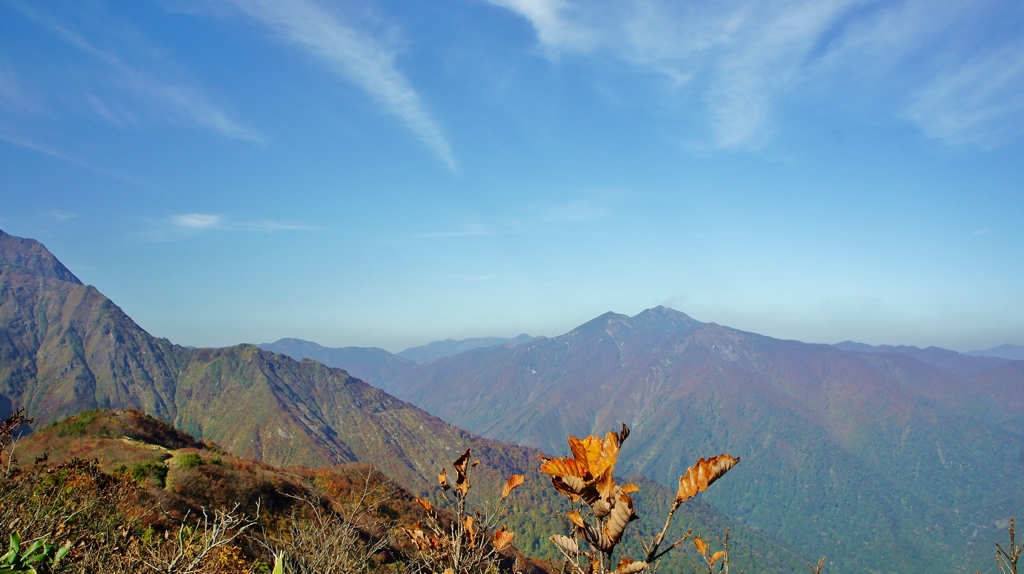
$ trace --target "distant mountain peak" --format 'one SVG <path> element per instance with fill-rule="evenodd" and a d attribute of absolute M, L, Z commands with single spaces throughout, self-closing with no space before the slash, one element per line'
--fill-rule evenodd
<path fill-rule="evenodd" d="M 670 320 L 674 322 L 690 325 L 702 324 L 685 313 L 663 305 L 658 306 L 644 310 L 631 319 L 635 320 L 640 319 L 649 319 Z"/>
<path fill-rule="evenodd" d="M 962 354 L 955 351 L 934 346 L 930 346 L 924 349 L 914 346 L 898 345 L 900 346 L 884 345 L 875 346 L 847 340 L 832 346 L 846 352 L 866 354 L 892 355 L 893 354 L 904 355 L 955 374 L 969 376 L 976 375 L 1004 364 L 1011 357 L 1002 357 L 997 354 L 987 355 L 983 353 L 974 352 L 967 354 Z"/>
<path fill-rule="evenodd" d="M 515 346 L 531 340 L 535 338 L 525 333 L 512 338 L 494 337 L 485 337 L 456 340 L 449 338 L 442 341 L 436 341 L 420 346 L 409 348 L 397 353 L 397 356 L 407 360 L 425 363 L 480 348 L 508 345 Z"/>
<path fill-rule="evenodd" d="M 966 353 L 967 355 L 976 356 L 996 357 L 1011 360 L 1024 360 L 1024 345 L 1005 344 L 1000 346 L 985 350 L 977 350 Z"/>
<path fill-rule="evenodd" d="M 0 230 L 0 266 L 9 266 L 37 276 L 69 282 L 79 285 L 84 284 L 69 270 L 44 246 L 36 240 L 23 238 L 11 235 Z"/>

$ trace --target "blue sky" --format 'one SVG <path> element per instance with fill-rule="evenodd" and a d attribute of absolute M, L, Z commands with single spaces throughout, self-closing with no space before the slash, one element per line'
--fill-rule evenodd
<path fill-rule="evenodd" d="M 664 303 L 696 318 L 779 337 L 815 342 L 859 341 L 968 350 L 1024 341 L 1024 5 L 1010 0 L 799 1 L 473 0 L 328 2 L 324 0 L 0 1 L 0 230 L 41 240 L 84 281 L 97 286 L 151 333 L 187 345 L 222 345 L 300 337 L 331 346 L 380 346 L 393 351 L 437 339 L 519 334 L 557 335 L 608 310 L 631 314 Z"/>

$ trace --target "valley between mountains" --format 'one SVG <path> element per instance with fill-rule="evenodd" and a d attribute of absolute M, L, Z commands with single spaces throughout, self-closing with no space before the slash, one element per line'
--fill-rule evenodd
<path fill-rule="evenodd" d="M 563 455 L 567 435 L 603 434 L 625 422 L 634 430 L 619 459 L 618 474 L 640 476 L 639 509 L 644 533 L 658 528 L 679 476 L 700 457 L 729 452 L 743 461 L 701 498 L 682 507 L 680 527 L 719 536 L 730 526 L 736 564 L 750 572 L 795 572 L 824 554 L 830 573 L 992 571 L 993 542 L 1002 539 L 1007 520 L 1024 506 L 1024 361 L 930 349 L 809 344 L 779 340 L 696 320 L 661 306 L 630 317 L 609 312 L 561 336 L 461 342 L 395 355 L 380 349 L 330 349 L 301 340 L 213 349 L 189 349 L 150 335 L 94 287 L 85 285 L 39 242 L 0 233 L 0 416 L 24 406 L 38 428 L 90 409 L 137 409 L 236 455 L 282 466 L 323 467 L 357 462 L 368 463 L 416 494 L 432 493 L 438 472 L 468 447 L 481 460 L 480 483 L 493 494 L 510 473 L 526 474 L 522 505 L 536 510 L 518 515 L 516 546 L 531 556 L 554 557 L 546 537 L 561 531 L 559 497 L 538 471 L 538 452 Z M 681 558 L 660 571 L 689 573 L 693 558 Z"/>

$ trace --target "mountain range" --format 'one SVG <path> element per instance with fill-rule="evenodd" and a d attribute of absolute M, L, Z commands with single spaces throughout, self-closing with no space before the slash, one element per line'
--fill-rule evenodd
<path fill-rule="evenodd" d="M 991 543 L 1024 501 L 1024 361 L 910 347 L 873 347 L 860 344 L 816 345 L 780 340 L 697 320 L 662 306 L 631 317 L 609 312 L 561 336 L 478 347 L 422 363 L 374 349 L 333 350 L 297 340 L 286 341 L 296 353 L 316 352 L 370 373 L 376 388 L 340 369 L 246 345 L 217 349 L 189 349 L 150 335 L 94 288 L 83 284 L 40 244 L 0 232 L 0 412 L 25 406 L 40 425 L 91 408 L 136 408 L 238 455 L 278 464 L 319 466 L 356 461 L 369 462 L 415 492 L 427 492 L 437 471 L 470 446 L 489 470 L 480 476 L 493 490 L 510 471 L 536 476 L 536 450 L 563 455 L 566 435 L 600 434 L 624 421 L 634 429 L 617 469 L 656 480 L 639 480 L 653 509 L 671 498 L 672 483 L 697 457 L 727 451 L 744 461 L 706 495 L 706 505 L 689 509 L 688 523 L 710 530 L 732 524 L 740 552 L 760 558 L 758 571 L 788 571 L 808 557 L 829 556 L 829 572 L 931 572 L 990 571 Z M 534 552 L 545 552 L 538 542 L 559 525 L 547 509 L 524 519 L 519 528 L 531 531 Z M 527 490 L 538 508 L 556 508 L 550 487 Z"/>
<path fill-rule="evenodd" d="M 256 345 L 262 349 L 289 356 L 297 360 L 312 359 L 331 367 L 342 368 L 352 375 L 370 384 L 378 387 L 385 383 L 416 369 L 418 365 L 474 349 L 498 346 L 512 347 L 533 339 L 530 335 L 523 334 L 513 338 L 490 337 L 455 340 L 449 339 L 407 349 L 396 354 L 374 347 L 325 347 L 315 342 L 294 338 L 283 338 L 271 343 Z"/>
<path fill-rule="evenodd" d="M 502 345 L 507 346 L 515 346 L 529 341 L 534 338 L 527 334 L 521 334 L 512 338 L 491 337 L 473 338 L 458 340 L 447 339 L 442 341 L 435 341 L 424 345 L 403 350 L 396 354 L 400 357 L 417 362 L 429 362 L 442 358 L 459 354 L 463 352 L 475 349 Z"/>
<path fill-rule="evenodd" d="M 150 335 L 94 287 L 84 285 L 38 242 L 0 233 L 0 404 L 5 414 L 24 406 L 39 428 L 73 414 L 94 409 L 135 409 L 170 423 L 197 438 L 212 441 L 234 455 L 282 466 L 300 465 L 318 467 L 354 462 L 369 463 L 415 493 L 428 494 L 436 490 L 436 474 L 469 447 L 481 462 L 478 478 L 485 494 L 495 494 L 509 474 L 520 473 L 529 477 L 521 495 L 528 503 L 509 524 L 518 532 L 517 547 L 534 555 L 554 557 L 555 552 L 545 539 L 564 528 L 554 511 L 564 506 L 558 494 L 538 474 L 538 450 L 493 440 L 461 430 L 340 370 L 309 359 L 300 361 L 251 345 L 193 350 Z M 807 562 L 808 556 L 767 533 L 741 525 L 701 499 L 679 510 L 678 525 L 714 535 L 732 526 L 735 556 L 768 572 L 789 572 Z M 637 496 L 642 518 L 639 532 L 655 533 L 675 491 L 638 477 L 642 490 Z M 692 557 L 682 555 L 663 572 L 684 571 L 693 566 Z"/>
<path fill-rule="evenodd" d="M 785 341 L 697 321 L 678 311 L 658 306 L 631 317 L 609 312 L 559 337 L 534 339 L 513 347 L 495 346 L 475 349 L 410 368 L 377 382 L 380 387 L 454 424 L 489 437 L 528 445 L 550 452 L 564 452 L 560 437 L 592 433 L 622 419 L 634 427 L 634 449 L 621 459 L 628 469 L 670 485 L 692 457 L 717 446 L 744 459 L 740 479 L 710 494 L 708 499 L 737 519 L 782 538 L 807 553 L 829 555 L 834 572 L 939 572 L 987 569 L 993 539 L 1024 502 L 1024 392 L 1024 361 L 961 354 L 940 348 L 876 347 L 848 342 L 832 346 Z"/>
<path fill-rule="evenodd" d="M 1006 344 L 986 350 L 977 350 L 968 352 L 967 355 L 978 356 L 986 356 L 995 357 L 1013 360 L 1024 360 L 1024 345 L 1017 345 Z"/>

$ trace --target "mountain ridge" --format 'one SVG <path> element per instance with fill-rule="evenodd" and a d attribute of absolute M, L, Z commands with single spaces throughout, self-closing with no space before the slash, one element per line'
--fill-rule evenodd
<path fill-rule="evenodd" d="M 153 415 L 194 436 L 220 444 L 233 454 L 278 465 L 329 466 L 357 461 L 368 462 L 413 492 L 428 494 L 436 490 L 436 474 L 468 447 L 483 463 L 477 475 L 485 497 L 499 492 L 506 476 L 516 472 L 530 477 L 530 485 L 523 487 L 536 511 L 511 524 L 535 552 L 553 557 L 554 549 L 539 543 L 563 527 L 553 510 L 562 507 L 558 494 L 538 477 L 538 451 L 481 437 L 457 428 L 338 369 L 310 360 L 300 361 L 247 344 L 230 347 L 189 349 L 151 336 L 95 288 L 47 276 L 56 266 L 18 266 L 7 264 L 16 239 L 7 239 L 0 253 L 0 393 L 8 411 L 25 405 L 39 426 L 90 409 L 135 409 Z M 738 555 L 763 556 L 769 572 L 788 572 L 807 558 L 766 534 L 735 523 Z M 732 523 L 716 509 L 702 501 L 680 513 L 680 521 L 704 530 Z M 654 502 L 671 500 L 672 491 L 652 484 L 645 494 Z M 640 527 L 648 532 L 658 527 L 656 513 L 650 513 Z"/>
<path fill-rule="evenodd" d="M 408 348 L 397 353 L 396 356 L 409 360 L 421 363 L 428 362 L 449 356 L 453 356 L 472 349 L 502 345 L 517 345 L 533 339 L 530 335 L 524 333 L 514 337 L 482 337 L 457 340 L 449 339 L 431 342 L 424 345 Z"/>
<path fill-rule="evenodd" d="M 1024 360 L 1024 345 L 1003 344 L 997 347 L 985 350 L 977 350 L 966 353 L 967 355 L 978 356 L 984 356 L 1002 358 L 1012 360 Z"/>
<path fill-rule="evenodd" d="M 933 346 L 923 349 L 913 346 L 901 346 L 883 345 L 875 346 L 849 341 L 846 341 L 832 345 L 847 352 L 889 354 L 898 353 L 913 357 L 918 360 L 958 375 L 977 375 L 1006 363 L 1009 359 L 994 356 L 963 354 L 955 351 Z"/>
<path fill-rule="evenodd" d="M 514 441 L 550 451 L 565 450 L 552 437 L 587 434 L 618 419 L 633 425 L 635 451 L 619 460 L 623 467 L 670 485 L 684 462 L 713 442 L 744 458 L 741 484 L 766 482 L 753 504 L 749 494 L 726 487 L 708 496 L 711 501 L 750 524 L 776 534 L 808 552 L 835 555 L 838 572 L 886 569 L 886 559 L 897 559 L 903 571 L 958 570 L 987 557 L 965 540 L 976 534 L 975 523 L 991 534 L 1007 509 L 1021 499 L 1020 456 L 1024 449 L 1016 417 L 995 415 L 996 401 L 975 397 L 971 381 L 991 370 L 969 376 L 944 370 L 907 354 L 848 352 L 834 346 L 781 340 L 694 320 L 682 313 L 657 307 L 630 318 L 610 311 L 560 336 L 536 340 L 511 349 L 479 349 L 433 362 L 383 385 L 384 389 L 460 426 L 497 439 Z M 988 381 L 992 395 L 1015 395 L 1023 388 L 1005 377 Z M 950 367 L 962 372 L 977 358 L 960 356 Z M 876 547 L 875 558 L 849 551 L 848 547 Z M 930 537 L 914 536 L 915 524 L 929 524 Z M 814 529 L 799 523 L 811 519 Z"/>

